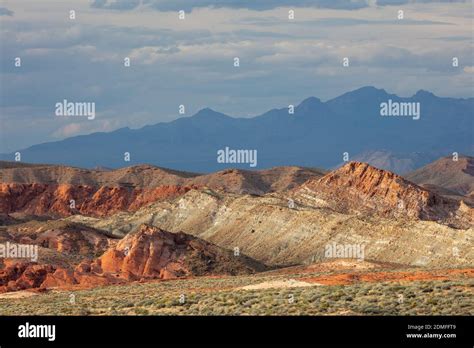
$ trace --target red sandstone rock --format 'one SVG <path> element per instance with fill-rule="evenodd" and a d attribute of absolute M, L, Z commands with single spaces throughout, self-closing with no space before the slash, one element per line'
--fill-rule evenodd
<path fill-rule="evenodd" d="M 126 236 L 114 247 L 106 251 L 94 264 L 101 269 L 103 273 L 113 273 L 129 279 L 150 278 L 168 279 L 192 275 L 227 274 L 250 273 L 263 266 L 243 256 L 236 257 L 230 252 L 205 241 L 184 233 L 170 233 L 155 227 L 143 224 L 133 233 Z"/>
<path fill-rule="evenodd" d="M 40 286 L 42 288 L 50 288 L 70 285 L 77 284 L 77 281 L 72 270 L 60 269 L 56 269 L 55 273 L 48 273 L 45 279 Z"/>
<path fill-rule="evenodd" d="M 229 251 L 200 239 L 184 233 L 171 233 L 152 226 L 141 225 L 136 231 L 126 236 L 118 243 L 110 248 L 100 257 L 92 261 L 85 259 L 72 270 L 57 266 L 11 261 L 4 263 L 4 268 L 0 270 L 0 292 L 13 291 L 28 289 L 43 289 L 74 286 L 91 287 L 149 279 L 169 279 L 188 276 L 202 275 L 245 274 L 265 269 L 263 265 L 243 255 L 236 257 Z"/>
<path fill-rule="evenodd" d="M 40 287 L 43 282 L 46 278 L 48 274 L 54 272 L 55 268 L 50 265 L 39 265 L 35 263 L 31 263 L 19 262 L 5 267 L 4 269 L 0 270 L 0 292 L 15 291 Z"/>
<path fill-rule="evenodd" d="M 68 184 L 36 184 L 0 183 L 0 213 L 7 214 L 14 212 L 21 212 L 34 215 L 46 215 L 56 217 L 77 214 L 96 216 L 106 216 L 121 211 L 136 210 L 156 200 L 179 196 L 193 188 L 195 186 L 178 186 L 174 185 L 151 188 L 110 187 L 106 186 L 96 187 L 84 185 L 75 186 Z M 70 206 L 73 199 L 75 207 Z"/>
<path fill-rule="evenodd" d="M 449 221 L 453 219 L 457 213 L 464 215 L 458 223 L 466 225 L 472 224 L 468 214 L 459 210 L 461 204 L 452 200 L 445 198 L 427 190 L 389 171 L 381 170 L 362 162 L 351 162 L 317 180 L 310 180 L 295 192 L 301 195 L 309 195 L 325 200 L 331 208 L 344 212 L 360 212 L 368 214 L 374 214 L 386 217 L 404 217 L 438 221 L 444 220 Z"/>

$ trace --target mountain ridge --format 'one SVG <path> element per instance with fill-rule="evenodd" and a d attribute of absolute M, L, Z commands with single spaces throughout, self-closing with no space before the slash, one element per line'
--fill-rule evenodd
<path fill-rule="evenodd" d="M 358 162 L 350 162 L 342 167 L 329 173 L 322 177 L 310 179 L 305 183 L 296 189 L 296 197 L 300 198 L 307 204 L 314 204 L 319 205 L 322 201 L 324 207 L 328 207 L 342 213 L 361 213 L 372 216 L 377 215 L 387 218 L 402 218 L 406 217 L 443 223 L 456 227 L 467 228 L 474 224 L 474 209 L 469 208 L 462 203 L 440 195 L 416 184 L 394 173 L 374 167 L 366 163 Z"/>
<path fill-rule="evenodd" d="M 426 186 L 442 188 L 453 192 L 453 195 L 459 195 L 474 198 L 474 157 L 460 155 L 455 159 L 452 157 L 443 157 L 434 162 L 433 162 L 406 175 L 407 179 L 422 186 Z"/>
<path fill-rule="evenodd" d="M 420 90 L 411 97 L 400 97 L 374 87 L 363 87 L 323 102 L 315 97 L 306 98 L 290 113 L 288 108 L 274 109 L 251 118 L 232 117 L 208 108 L 201 109 L 196 114 L 135 129 L 123 128 L 110 132 L 97 132 L 87 135 L 80 135 L 57 141 L 39 144 L 20 150 L 23 161 L 70 165 L 89 168 L 100 166 L 114 168 L 141 163 L 148 163 L 159 166 L 194 172 L 214 172 L 229 167 L 228 163 L 219 163 L 216 159 L 217 150 L 224 148 L 258 150 L 257 169 L 286 165 L 330 168 L 339 164 L 347 151 L 350 160 L 365 152 L 383 149 L 406 157 L 415 152 L 420 154 L 422 161 L 415 161 L 402 170 L 412 171 L 433 160 L 456 151 L 470 155 L 474 152 L 472 141 L 474 98 L 460 99 L 439 97 L 429 92 Z M 421 103 L 421 118 L 413 121 L 411 117 L 381 117 L 379 105 L 389 99 L 398 102 Z M 0 155 L 0 159 L 14 160 L 14 153 Z M 236 168 L 249 168 L 248 163 L 234 163 Z M 397 163 L 385 169 L 397 172 Z M 124 160 L 124 153 L 130 153 L 129 163 Z"/>

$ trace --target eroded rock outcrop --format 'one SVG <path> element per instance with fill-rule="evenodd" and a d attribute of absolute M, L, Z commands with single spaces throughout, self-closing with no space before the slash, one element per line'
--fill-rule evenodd
<path fill-rule="evenodd" d="M 40 288 L 49 273 L 55 272 L 55 267 L 51 265 L 42 265 L 32 262 L 13 262 L 4 262 L 4 268 L 0 270 L 0 293 L 5 292 L 36 288 Z"/>
<path fill-rule="evenodd" d="M 69 184 L 50 185 L 33 183 L 34 184 L 2 183 L 0 187 L 0 213 L 7 214 L 14 212 L 20 212 L 35 215 L 46 215 L 56 217 L 77 214 L 96 216 L 106 216 L 121 211 L 132 211 L 157 200 L 175 197 L 183 194 L 193 188 L 192 186 L 163 186 L 152 188 L 133 188 L 121 186 L 111 187 L 106 186 L 96 187 L 85 185 L 74 186 Z"/>
<path fill-rule="evenodd" d="M 196 237 L 181 232 L 177 233 L 171 233 L 149 225 L 143 224 L 133 233 L 129 234 L 120 241 L 115 247 L 108 250 L 97 260 L 92 265 L 101 268 L 103 273 L 113 273 L 123 277 L 135 279 L 142 278 L 159 278 L 163 279 L 176 278 L 184 276 L 221 275 L 225 274 L 229 275 L 246 274 L 263 270 L 264 266 L 243 255 L 236 256 L 231 252 Z"/>
<path fill-rule="evenodd" d="M 14 243 L 35 245 L 55 251 L 64 255 L 71 254 L 86 256 L 99 256 L 116 241 L 104 232 L 78 223 L 61 220 L 49 220 L 47 221 L 31 221 L 24 223 L 7 226 L 0 234 L 0 242 L 10 242 Z"/>
<path fill-rule="evenodd" d="M 466 212 L 466 206 L 460 209 L 460 203 L 441 196 L 427 190 L 393 173 L 373 167 L 368 164 L 359 162 L 351 162 L 317 180 L 310 180 L 297 190 L 297 194 L 310 205 L 312 200 L 321 203 L 340 212 L 351 213 L 375 214 L 380 216 L 398 218 L 403 217 L 444 222 L 455 225 L 468 227 L 472 225 L 471 212 Z"/>
<path fill-rule="evenodd" d="M 235 255 L 230 251 L 219 247 L 213 244 L 181 232 L 177 233 L 171 233 L 152 226 L 143 224 L 134 232 L 128 235 L 117 244 L 111 247 L 101 256 L 95 260 L 85 259 L 74 268 L 61 267 L 57 265 L 43 264 L 32 262 L 23 262 L 12 260 L 4 263 L 4 267 L 0 271 L 0 292 L 14 291 L 28 289 L 45 289 L 55 287 L 69 287 L 73 286 L 90 287 L 120 283 L 137 280 L 166 279 L 194 276 L 250 274 L 267 269 L 264 265 L 243 255 Z"/>

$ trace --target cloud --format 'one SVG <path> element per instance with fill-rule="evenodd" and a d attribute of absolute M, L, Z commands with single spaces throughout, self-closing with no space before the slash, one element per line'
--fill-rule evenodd
<path fill-rule="evenodd" d="M 105 132 L 115 130 L 121 123 L 113 120 L 95 120 L 91 121 L 87 120 L 82 121 L 84 122 L 79 122 L 69 123 L 58 128 L 50 135 L 54 138 L 60 139 L 83 134 L 89 134 L 95 132 Z M 61 120 L 64 122 L 69 122 L 71 121 L 65 120 Z"/>
<path fill-rule="evenodd" d="M 293 23 L 287 22 L 283 24 L 280 18 L 251 17 L 243 19 L 244 23 L 252 25 L 265 26 L 283 26 L 287 27 L 292 26 L 307 26 L 311 25 L 312 27 L 316 26 L 321 27 L 340 27 L 361 26 L 370 25 L 372 26 L 389 25 L 453 25 L 453 23 L 438 21 L 426 20 L 404 19 L 401 21 L 397 19 L 375 20 L 356 18 L 351 18 L 343 17 L 339 18 L 335 17 L 327 18 L 321 18 L 310 20 L 297 21 Z"/>
<path fill-rule="evenodd" d="M 227 0 L 223 1 L 207 0 L 94 0 L 90 6 L 97 8 L 119 10 L 132 10 L 141 7 L 150 8 L 161 11 L 178 11 L 182 10 L 189 12 L 197 8 L 217 8 L 247 9 L 258 11 L 265 11 L 281 7 L 296 8 L 318 8 L 344 10 L 356 10 L 365 8 L 371 6 L 395 6 L 395 5 L 439 3 L 468 2 L 468 0 Z"/>
<path fill-rule="evenodd" d="M 13 16 L 14 12 L 4 7 L 0 7 L 0 16 Z"/>
<path fill-rule="evenodd" d="M 110 9 L 117 10 L 131 10 L 139 6 L 141 2 L 140 0 L 115 0 L 111 1 L 105 0 L 94 0 L 91 5 L 91 7 L 96 8 Z"/>
<path fill-rule="evenodd" d="M 366 0 L 290 0 L 269 0 L 265 1 L 245 0 L 230 0 L 223 2 L 218 2 L 211 0 L 149 0 L 144 2 L 150 3 L 151 7 L 161 11 L 174 11 L 181 10 L 190 11 L 195 8 L 203 7 L 224 8 L 242 8 L 260 11 L 274 9 L 280 7 L 312 7 L 317 8 L 340 9 L 353 10 L 367 7 L 368 5 Z"/>
<path fill-rule="evenodd" d="M 186 117 L 206 106 L 234 116 L 252 115 L 295 102 L 311 94 L 324 100 L 365 85 L 376 85 L 402 95 L 410 95 L 419 89 L 427 89 L 441 96 L 470 97 L 472 82 L 472 61 L 471 18 L 466 15 L 470 8 L 469 4 L 440 4 L 433 6 L 411 2 L 404 5 L 406 17 L 403 23 L 396 19 L 397 9 L 390 7 L 376 7 L 375 0 L 355 11 L 338 10 L 345 2 L 313 1 L 311 6 L 321 6 L 296 11 L 296 19 L 289 22 L 287 9 L 269 7 L 286 3 L 282 1 L 229 1 L 227 7 L 215 8 L 210 1 L 162 1 L 120 2 L 94 0 L 92 10 L 89 2 L 78 2 L 76 10 L 79 15 L 76 21 L 63 20 L 70 6 L 56 0 L 23 0 L 5 0 L 5 5 L 16 15 L 1 22 L 0 78 L 2 83 L 0 106 L 0 153 L 57 138 L 97 131 L 107 131 L 122 127 L 134 128 L 178 118 L 178 105 L 186 105 Z M 61 120 L 54 116 L 54 104 L 62 100 L 96 102 L 97 118 L 93 121 Z M 176 14 L 149 9 L 159 3 L 166 8 L 185 6 L 197 8 L 183 21 L 179 21 Z M 350 57 L 350 68 L 342 68 L 342 57 Z M 13 66 L 14 57 L 22 57 L 21 69 Z M 451 63 L 454 56 L 459 58 L 460 66 L 456 70 Z M 131 67 L 124 67 L 124 57 L 131 57 Z M 240 68 L 233 67 L 233 59 L 240 57 Z M 256 6 L 268 6 L 268 10 L 252 10 Z M 310 3 L 296 0 L 285 5 Z"/>
<path fill-rule="evenodd" d="M 80 133 L 83 128 L 81 124 L 77 123 L 72 123 L 67 125 L 60 128 L 53 133 L 53 137 L 62 138 L 69 137 Z"/>
<path fill-rule="evenodd" d="M 468 0 L 377 0 L 376 4 L 379 6 L 395 6 L 409 4 L 421 4 L 440 3 L 466 3 L 470 1 Z"/>
<path fill-rule="evenodd" d="M 196 8 L 208 7 L 215 8 L 231 8 L 238 9 L 243 8 L 261 11 L 282 7 L 308 7 L 351 10 L 363 8 L 368 6 L 367 0 L 272 0 L 262 0 L 258 1 L 252 0 L 230 0 L 219 2 L 212 0 L 95 0 L 90 6 L 97 8 L 121 10 L 130 10 L 142 6 L 151 8 L 161 11 L 176 11 L 183 10 L 189 12 Z"/>

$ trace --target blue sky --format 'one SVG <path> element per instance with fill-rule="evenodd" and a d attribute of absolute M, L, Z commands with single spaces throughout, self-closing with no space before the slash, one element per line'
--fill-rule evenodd
<path fill-rule="evenodd" d="M 410 96 L 420 89 L 429 90 L 440 96 L 473 97 L 473 1 L 450 2 L 444 1 L 309 0 L 225 1 L 195 0 L 77 0 L 71 1 L 49 0 L 0 0 L 1 65 L 0 90 L 0 153 L 12 151 L 34 144 L 97 131 L 109 131 L 123 127 L 135 128 L 180 117 L 177 106 L 185 104 L 187 117 L 207 106 L 233 116 L 247 117 L 290 104 L 297 104 L 306 97 L 315 96 L 325 100 L 362 86 L 372 85 L 403 96 Z M 63 100 L 96 102 L 96 116 L 94 120 L 55 117 L 55 104 Z M 22 57 L 22 67 L 14 67 L 14 57 Z M 346 69 L 342 65 L 343 57 L 350 57 L 350 66 Z M 178 10 L 186 11 L 186 20 L 178 20 Z M 131 57 L 131 67 L 123 67 L 124 57 Z M 452 68 L 452 57 L 459 57 L 459 67 Z M 69 20 L 69 10 L 76 10 L 76 20 Z M 233 67 L 234 57 L 240 57 L 240 68 Z M 288 20 L 288 10 L 295 10 L 295 19 Z M 397 19 L 399 9 L 404 11 L 404 20 Z"/>

